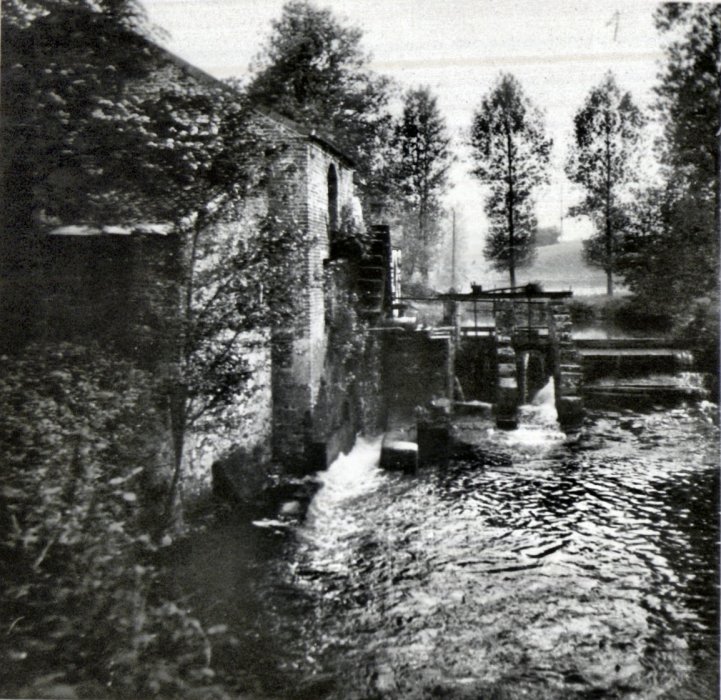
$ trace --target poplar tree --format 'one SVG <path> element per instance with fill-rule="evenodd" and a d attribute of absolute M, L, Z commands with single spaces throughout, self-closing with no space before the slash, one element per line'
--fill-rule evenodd
<path fill-rule="evenodd" d="M 449 169 L 453 161 L 446 124 L 438 109 L 437 100 L 426 86 L 408 91 L 405 96 L 403 113 L 394 125 L 392 141 L 392 160 L 390 171 L 405 215 L 403 260 L 409 278 L 418 270 L 423 281 L 427 281 L 429 262 L 433 246 L 437 243 L 440 232 L 439 223 L 443 213 L 440 199 L 447 189 Z"/>
<path fill-rule="evenodd" d="M 622 92 L 610 71 L 598 86 L 592 89 L 574 119 L 574 142 L 566 164 L 566 173 L 570 180 L 584 187 L 584 197 L 579 205 L 571 209 L 571 215 L 583 214 L 590 217 L 596 227 L 596 235 L 584 243 L 585 258 L 590 265 L 602 268 L 607 275 L 607 295 L 613 295 L 613 276 L 617 269 L 616 258 L 617 238 L 627 222 L 627 212 L 622 197 L 624 188 L 637 173 L 635 168 L 639 141 L 644 118 L 629 92 Z"/>
<path fill-rule="evenodd" d="M 518 80 L 512 74 L 502 74 L 495 85 L 483 99 L 473 118 L 470 143 L 475 166 L 472 172 L 489 190 L 485 210 L 490 222 L 490 229 L 484 252 L 496 270 L 509 272 L 511 287 L 516 286 L 516 269 L 531 262 L 535 251 L 536 220 L 534 210 L 533 190 L 538 186 L 549 182 L 548 170 L 552 140 L 546 136 L 542 113 L 525 94 Z"/>

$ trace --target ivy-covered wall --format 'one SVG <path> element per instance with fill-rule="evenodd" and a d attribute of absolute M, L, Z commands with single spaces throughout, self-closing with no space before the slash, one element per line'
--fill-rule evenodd
<path fill-rule="evenodd" d="M 269 326 L 234 336 L 232 353 L 246 358 L 244 391 L 226 398 L 227 406 L 223 421 L 199 420 L 184 436 L 184 478 L 188 484 L 208 482 L 213 463 L 233 453 L 243 475 L 249 463 L 256 467 L 274 457 L 290 467 L 309 458 L 321 466 L 346 447 L 373 412 L 362 385 L 377 369 L 364 324 L 357 316 L 352 269 L 331 264 L 333 241 L 344 213 L 361 211 L 354 194 L 353 165 L 334 145 L 278 116 L 258 111 L 255 118 L 260 147 L 277 149 L 276 174 L 245 208 L 254 210 L 255 223 L 231 222 L 219 227 L 220 239 L 243 239 L 251 249 L 258 231 L 253 226 L 276 207 L 286 226 L 290 223 L 304 240 L 286 282 L 294 313 L 271 331 Z M 30 343 L 92 345 L 152 373 L 170 398 L 185 386 L 187 325 L 183 307 L 187 290 L 189 234 L 161 233 L 162 225 L 124 225 L 109 220 L 105 226 L 43 224 L 35 236 L 23 242 L 25 254 L 19 269 L 6 264 L 0 276 L 0 351 L 19 356 Z M 172 81 L 190 81 L 200 86 L 209 77 L 158 49 L 159 70 L 137 89 L 147 94 Z M 178 447 L 177 428 L 171 419 L 167 432 L 156 437 Z M 221 263 L 215 250 L 210 255 L 211 264 Z M 325 455 L 316 461 L 319 449 Z"/>

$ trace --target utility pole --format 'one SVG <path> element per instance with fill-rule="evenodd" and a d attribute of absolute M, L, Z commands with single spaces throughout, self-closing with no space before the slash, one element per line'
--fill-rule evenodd
<path fill-rule="evenodd" d="M 456 220 L 455 207 L 452 210 L 452 254 L 451 287 L 451 291 L 456 291 Z"/>
<path fill-rule="evenodd" d="M 560 239 L 563 239 L 564 216 L 563 193 L 563 177 L 561 177 L 560 184 Z"/>

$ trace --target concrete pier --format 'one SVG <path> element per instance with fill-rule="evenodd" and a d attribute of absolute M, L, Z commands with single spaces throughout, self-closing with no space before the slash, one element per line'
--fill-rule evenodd
<path fill-rule="evenodd" d="M 392 471 L 400 471 L 406 473 L 413 473 L 417 470 L 418 464 L 418 444 L 409 440 L 407 435 L 393 430 L 385 435 L 382 442 L 380 458 L 380 468 Z"/>

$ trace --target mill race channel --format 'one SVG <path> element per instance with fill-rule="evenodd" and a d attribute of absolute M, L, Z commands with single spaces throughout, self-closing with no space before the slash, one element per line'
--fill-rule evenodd
<path fill-rule="evenodd" d="M 582 431 L 568 436 L 560 432 L 543 390 L 532 405 L 523 407 L 520 429 L 503 433 L 489 424 L 468 426 L 478 447 L 470 456 L 408 476 L 379 470 L 380 440 L 359 438 L 353 451 L 316 476 L 322 484 L 302 518 L 289 507 L 276 518 L 216 525 L 192 541 L 175 571 L 176 581 L 208 625 L 226 626 L 230 640 L 215 650 L 216 661 L 239 690 L 255 698 L 648 698 L 701 699 L 718 697 L 718 432 L 713 404 L 633 412 L 590 411 Z"/>

